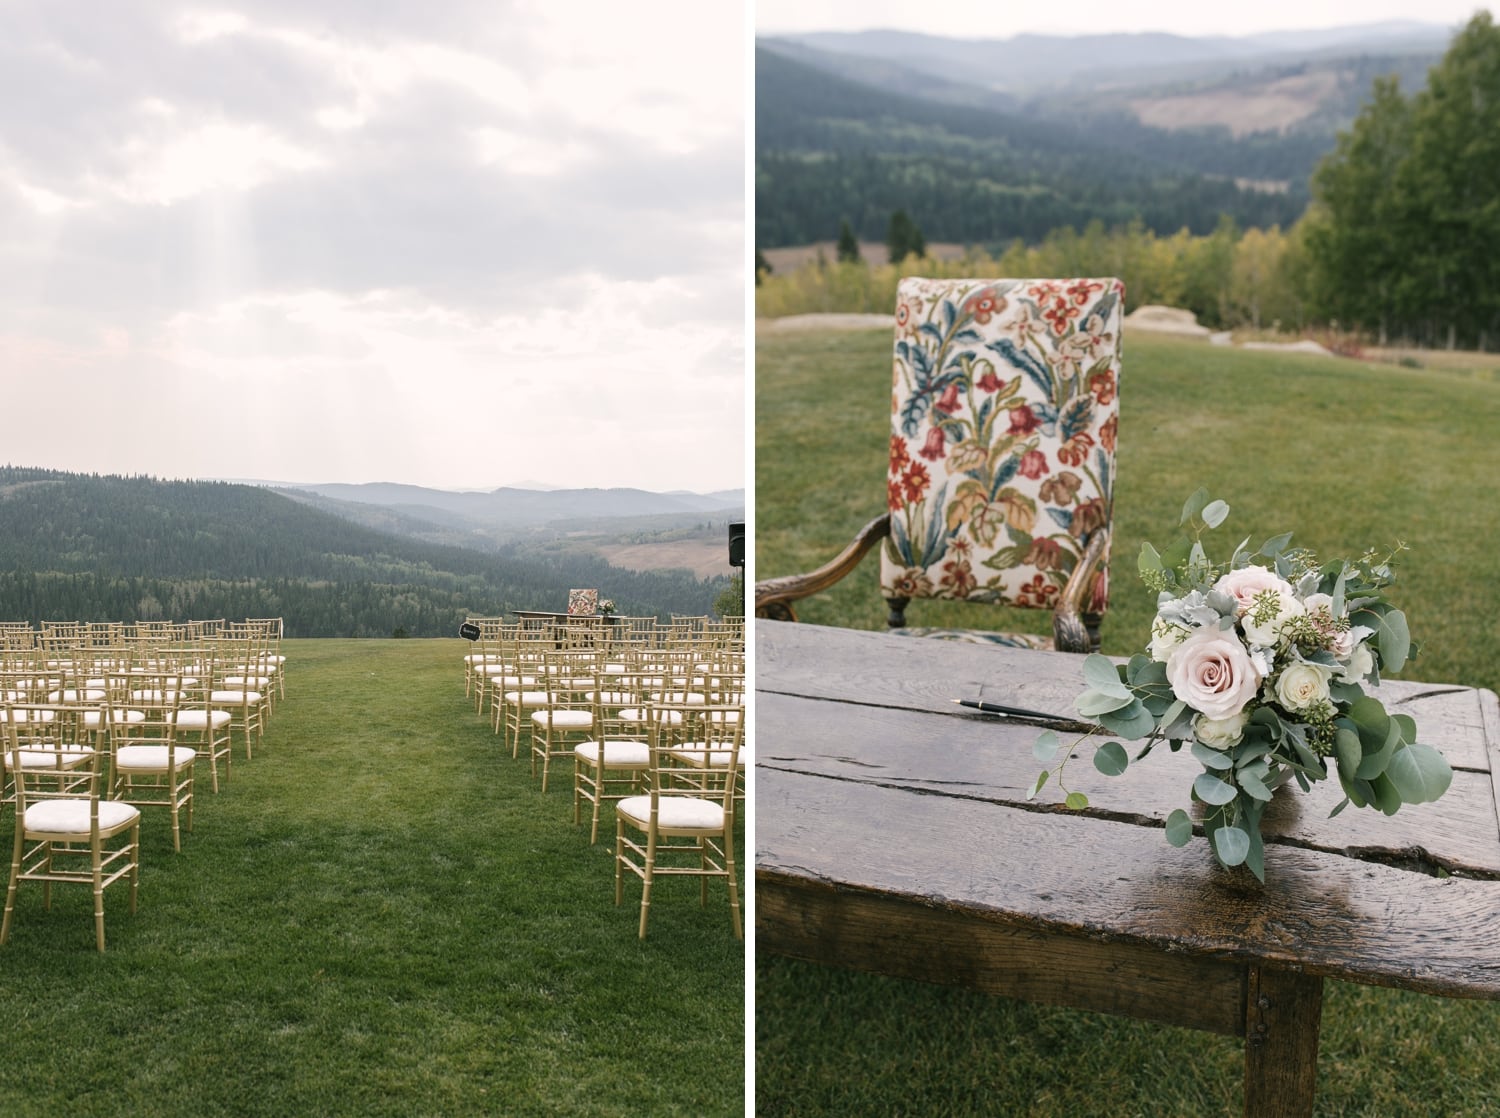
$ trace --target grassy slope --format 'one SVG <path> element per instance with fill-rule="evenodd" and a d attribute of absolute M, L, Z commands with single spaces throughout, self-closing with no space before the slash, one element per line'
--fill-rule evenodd
<path fill-rule="evenodd" d="M 39 887 L 21 890 L 11 942 L 0 951 L 0 1015 L 7 1023 L 7 1059 L 0 1063 L 0 1113 L 97 1115 L 730 1114 L 742 1109 L 743 949 L 732 933 L 723 888 L 700 910 L 694 885 L 668 882 L 653 910 L 649 939 L 637 940 L 638 888 L 614 908 L 610 845 L 589 846 L 561 786 L 542 796 L 525 763 L 512 761 L 463 696 L 461 656 L 470 646 L 457 641 L 288 641 L 289 692 L 253 762 L 237 757 L 232 780 L 218 797 L 204 792 L 194 831 L 175 858 L 163 817 L 145 819 L 140 911 L 131 917 L 118 890 L 106 895 L 108 953 L 94 954 L 86 890 L 58 890 L 51 914 L 42 910 Z"/>
<path fill-rule="evenodd" d="M 1397 597 L 1424 649 L 1407 677 L 1500 687 L 1500 639 L 1496 625 L 1500 527 L 1500 388 L 1491 377 L 1366 365 L 1334 359 L 1234 351 L 1134 335 L 1125 345 L 1112 611 L 1104 627 L 1105 652 L 1127 655 L 1143 644 L 1154 603 L 1133 573 L 1140 540 L 1166 541 L 1189 491 L 1204 484 L 1234 508 L 1221 543 L 1295 530 L 1297 541 L 1332 557 L 1404 539 Z M 1240 1108 L 1241 1045 L 1236 1041 L 1142 1023 L 829 970 L 767 956 L 756 960 L 757 1108 L 762 1114 L 1015 1114 L 1081 1116 L 1231 1114 Z M 889 333 L 873 331 L 788 336 L 763 333 L 757 338 L 757 578 L 807 570 L 834 554 L 866 519 L 881 512 L 888 428 Z M 1464 1003 L 1330 982 L 1324 1011 L 1318 1113 L 1324 1115 L 1500 1115 L 1492 1085 L 1500 1079 L 1500 1003 Z M 872 556 L 853 577 L 799 610 L 805 621 L 880 629 L 884 616 Z M 911 611 L 915 624 L 983 624 L 984 607 L 918 602 Z M 1047 618 L 1017 613 L 1005 624 L 1047 631 Z"/>

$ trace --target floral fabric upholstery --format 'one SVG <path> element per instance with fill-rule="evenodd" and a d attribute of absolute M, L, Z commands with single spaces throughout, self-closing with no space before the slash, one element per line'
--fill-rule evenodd
<path fill-rule="evenodd" d="M 1052 608 L 1095 530 L 1110 523 L 1116 446 L 1123 284 L 1117 279 L 1017 280 L 938 280 L 910 277 L 901 281 L 897 298 L 888 494 L 892 530 L 882 549 L 881 590 L 889 598 L 958 599 L 1014 606 Z M 1104 611 L 1107 579 L 1100 577 L 1091 608 Z"/>
<path fill-rule="evenodd" d="M 599 591 L 595 589 L 571 589 L 569 593 L 567 612 L 569 616 L 581 616 L 592 615 L 597 612 L 599 596 Z"/>

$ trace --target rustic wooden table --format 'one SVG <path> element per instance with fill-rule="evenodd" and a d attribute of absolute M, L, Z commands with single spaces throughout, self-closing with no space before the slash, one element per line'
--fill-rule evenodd
<path fill-rule="evenodd" d="M 1162 748 L 1118 778 L 1097 774 L 1086 746 L 1068 766 L 1068 787 L 1088 792 L 1090 809 L 1066 813 L 1051 785 L 1032 803 L 1024 797 L 1042 767 L 1032 757 L 1038 727 L 961 709 L 952 700 L 974 697 L 1067 716 L 1082 685 L 1079 657 L 767 621 L 756 623 L 756 948 L 811 961 L 1182 1025 L 1245 1038 L 1245 1114 L 1310 1115 L 1314 1095 L 1323 981 L 1327 977 L 1454 997 L 1500 999 L 1500 710 L 1494 692 L 1390 681 L 1379 690 L 1388 707 L 1414 716 L 1423 740 L 1442 749 L 1456 770 L 1452 787 L 1438 803 L 1406 808 L 1393 817 L 1351 808 L 1327 818 L 1342 795 L 1335 780 L 1279 794 L 1264 816 L 1266 882 L 1216 865 L 1200 833 L 1183 849 L 1165 843 L 1163 821 L 1172 808 L 1185 805 L 1197 762 Z"/>

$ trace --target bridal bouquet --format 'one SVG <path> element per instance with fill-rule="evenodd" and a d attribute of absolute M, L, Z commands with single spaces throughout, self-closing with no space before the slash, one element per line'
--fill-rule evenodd
<path fill-rule="evenodd" d="M 1224 523 L 1230 508 L 1200 490 L 1186 503 L 1181 523 L 1188 533 L 1163 553 L 1144 543 L 1139 562 L 1141 577 L 1159 596 L 1148 649 L 1120 667 L 1100 654 L 1084 659 L 1085 690 L 1075 703 L 1077 710 L 1112 736 L 1143 743 L 1137 761 L 1163 740 L 1174 752 L 1187 745 L 1203 770 L 1190 789 L 1215 856 L 1224 866 L 1246 865 L 1264 881 L 1260 816 L 1278 786 L 1293 778 L 1305 792 L 1312 782 L 1336 775 L 1345 793 L 1333 815 L 1351 803 L 1393 814 L 1403 805 L 1436 800 L 1450 785 L 1453 772 L 1438 750 L 1417 741 L 1415 721 L 1403 714 L 1391 715 L 1364 687 L 1378 684 L 1381 671 L 1398 672 L 1412 651 L 1405 617 L 1384 595 L 1394 578 L 1389 557 L 1368 553 L 1356 560 L 1320 563 L 1308 550 L 1290 548 L 1291 533 L 1268 540 L 1252 553 L 1243 541 L 1225 564 L 1210 560 L 1202 536 Z M 1047 765 L 1029 794 L 1036 795 L 1055 771 L 1060 784 L 1065 760 L 1050 768 L 1061 742 L 1051 730 L 1037 740 L 1036 757 Z M 1108 776 L 1124 772 L 1131 760 L 1118 740 L 1099 746 L 1093 764 Z M 1189 812 L 1177 808 L 1166 819 L 1166 837 L 1175 847 L 1188 843 L 1194 827 Z M 1088 806 L 1084 794 L 1072 791 L 1064 801 L 1070 809 Z"/>

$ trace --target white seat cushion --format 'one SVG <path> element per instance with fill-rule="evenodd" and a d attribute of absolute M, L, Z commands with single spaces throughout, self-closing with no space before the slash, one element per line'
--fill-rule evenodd
<path fill-rule="evenodd" d="M 53 703 L 66 702 L 98 702 L 106 698 L 106 691 L 101 688 L 86 688 L 81 691 L 70 688 L 62 690 L 56 690 L 49 692 L 48 701 Z"/>
<path fill-rule="evenodd" d="M 536 725 L 567 729 L 579 729 L 591 727 L 593 723 L 593 716 L 591 712 L 575 710 L 556 710 L 546 709 L 534 712 L 531 716 Z"/>
<path fill-rule="evenodd" d="M 668 754 L 694 767 L 728 768 L 731 758 L 730 751 L 717 749 L 709 750 L 702 743 L 673 746 L 668 749 Z"/>
<path fill-rule="evenodd" d="M 146 714 L 142 711 L 118 708 L 113 708 L 111 712 L 111 723 L 115 725 L 132 725 L 145 721 Z M 99 729 L 101 719 L 99 711 L 85 711 L 84 716 L 84 725 L 89 729 Z"/>
<path fill-rule="evenodd" d="M 264 697 L 259 692 L 252 690 L 247 692 L 240 690 L 216 690 L 211 693 L 210 701 L 234 704 L 246 703 L 255 704 L 260 703 Z"/>
<path fill-rule="evenodd" d="M 56 720 L 56 712 L 51 710 L 14 710 L 16 724 L 23 725 L 34 721 L 39 724 L 50 723 Z M 9 721 L 10 712 L 0 709 L 0 722 Z"/>
<path fill-rule="evenodd" d="M 536 707 L 548 705 L 549 697 L 546 692 L 537 691 L 509 691 L 504 694 L 504 703 L 526 707 Z"/>
<path fill-rule="evenodd" d="M 59 749 L 21 750 L 20 755 L 22 768 L 28 770 L 47 770 L 70 769 L 86 762 L 93 754 L 95 750 L 78 746 L 66 746 Z M 7 751 L 0 759 L 0 766 L 7 770 L 11 769 L 11 754 Z"/>
<path fill-rule="evenodd" d="M 90 802 L 86 799 L 44 801 L 29 805 L 25 813 L 25 828 L 27 832 L 51 835 L 88 835 L 90 831 Z M 139 810 L 132 805 L 118 801 L 101 799 L 98 803 L 99 828 L 106 831 L 130 824 L 139 818 Z"/>
<path fill-rule="evenodd" d="M 631 767 L 647 767 L 650 762 L 649 746 L 643 742 L 607 740 L 602 743 L 604 754 L 604 762 L 606 766 Z M 575 747 L 575 754 L 591 764 L 598 765 L 601 742 L 587 742 Z"/>
<path fill-rule="evenodd" d="M 673 830 L 700 830 L 709 832 L 722 831 L 724 827 L 724 812 L 719 804 L 694 797 L 662 796 L 659 803 L 658 823 L 660 827 Z M 622 799 L 617 806 L 617 813 L 644 828 L 649 825 L 651 797 L 646 794 Z"/>
<path fill-rule="evenodd" d="M 164 745 L 132 745 L 119 747 L 115 754 L 115 766 L 117 770 L 136 772 L 165 772 L 169 766 L 168 747 Z M 171 748 L 178 768 L 184 767 L 196 759 L 197 751 L 187 746 L 175 745 Z"/>
<path fill-rule="evenodd" d="M 193 709 L 180 711 L 169 719 L 182 729 L 193 730 L 203 729 L 207 724 L 216 730 L 232 723 L 233 715 L 229 711 Z"/>
<path fill-rule="evenodd" d="M 628 708 L 620 711 L 618 716 L 625 721 L 643 723 L 647 721 L 647 711 L 643 708 Z M 665 711 L 663 721 L 670 725 L 679 725 L 682 721 L 682 714 L 678 711 Z"/>

